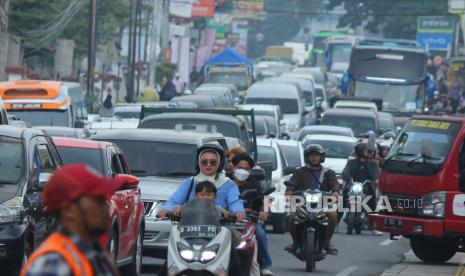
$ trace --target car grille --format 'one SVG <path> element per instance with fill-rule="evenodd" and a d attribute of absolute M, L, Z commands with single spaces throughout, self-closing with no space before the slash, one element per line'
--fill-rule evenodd
<path fill-rule="evenodd" d="M 386 195 L 391 206 L 393 215 L 394 214 L 405 215 L 419 215 L 419 211 L 422 207 L 422 202 L 421 197 L 411 196 L 405 195 L 389 194 L 387 195 Z"/>

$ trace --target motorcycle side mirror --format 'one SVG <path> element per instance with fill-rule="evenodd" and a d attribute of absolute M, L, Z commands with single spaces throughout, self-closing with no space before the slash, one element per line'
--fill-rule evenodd
<path fill-rule="evenodd" d="M 265 190 L 264 195 L 269 195 L 275 191 L 277 189 L 273 187 L 271 188 L 269 188 Z"/>
<path fill-rule="evenodd" d="M 244 190 L 240 195 L 240 198 L 243 199 L 249 198 L 254 196 L 255 195 L 259 192 L 257 189 L 248 189 Z"/>
<path fill-rule="evenodd" d="M 52 174 L 50 173 L 43 173 L 45 172 L 41 173 L 40 172 L 37 184 L 36 183 L 35 188 L 40 189 L 38 190 L 43 190 L 45 187 Z"/>
<path fill-rule="evenodd" d="M 257 181 L 261 181 L 265 180 L 266 176 L 266 173 L 264 169 L 260 168 L 253 168 L 250 172 L 250 177 Z"/>

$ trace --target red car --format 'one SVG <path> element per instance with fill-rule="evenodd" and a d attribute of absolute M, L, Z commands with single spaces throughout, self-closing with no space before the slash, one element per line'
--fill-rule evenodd
<path fill-rule="evenodd" d="M 85 163 L 109 177 L 123 177 L 128 180 L 128 184 L 124 188 L 108 197 L 107 201 L 110 208 L 110 232 L 102 236 L 101 243 L 103 247 L 108 249 L 115 259 L 116 264 L 122 269 L 122 275 L 139 275 L 141 270 L 143 241 L 144 233 L 144 207 L 141 198 L 140 190 L 138 186 L 139 179 L 131 175 L 125 158 L 122 152 L 117 146 L 112 143 L 61 137 L 53 137 L 53 140 L 62 158 L 64 164 L 79 163 Z"/>

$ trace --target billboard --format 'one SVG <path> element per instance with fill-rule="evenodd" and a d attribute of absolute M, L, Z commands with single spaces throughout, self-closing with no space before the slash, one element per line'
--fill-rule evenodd
<path fill-rule="evenodd" d="M 454 50 L 454 46 L 455 42 L 457 25 L 457 18 L 453 16 L 419 16 L 417 23 L 417 42 L 422 46 L 427 47 L 431 50 Z"/>
<path fill-rule="evenodd" d="M 169 6 L 169 12 L 171 16 L 173 16 L 185 18 L 191 18 L 192 12 L 192 1 L 194 0 L 184 0 L 182 1 L 170 1 Z"/>
<path fill-rule="evenodd" d="M 195 0 L 192 6 L 192 17 L 194 17 L 213 18 L 215 14 L 215 0 Z"/>
<path fill-rule="evenodd" d="M 449 47 L 453 42 L 453 37 L 451 34 L 431 33 L 420 33 L 418 34 L 417 35 L 417 41 L 421 47 L 428 47 L 428 49 L 437 50 L 447 50 Z"/>
<path fill-rule="evenodd" d="M 246 19 L 259 20 L 263 12 L 264 8 L 264 0 L 236 0 L 235 2 L 234 19 L 240 19 L 238 20 Z"/>

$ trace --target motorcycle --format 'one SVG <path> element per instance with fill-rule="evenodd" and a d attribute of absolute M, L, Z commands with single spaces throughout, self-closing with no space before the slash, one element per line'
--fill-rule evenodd
<path fill-rule="evenodd" d="M 355 234 L 361 234 L 362 230 L 367 228 L 368 222 L 368 215 L 366 211 L 362 208 L 361 203 L 365 198 L 367 193 L 366 192 L 368 186 L 372 182 L 366 181 L 362 183 L 358 182 L 350 181 L 349 185 L 346 190 L 346 196 L 345 194 L 346 202 L 345 207 L 350 207 L 350 211 L 345 214 L 344 221 L 347 226 L 347 234 L 351 235 L 355 229 Z"/>
<path fill-rule="evenodd" d="M 182 208 L 182 216 L 179 221 L 178 225 L 172 228 L 169 238 L 168 247 L 168 254 L 166 263 L 167 275 L 171 276 L 180 275 L 228 275 L 231 254 L 232 238 L 231 230 L 221 225 L 221 221 L 219 213 L 214 201 L 195 199 L 185 204 Z"/>
<path fill-rule="evenodd" d="M 305 200 L 305 206 L 300 206 L 296 208 L 295 228 L 297 241 L 296 242 L 297 246 L 296 250 L 290 250 L 289 252 L 302 261 L 306 262 L 306 272 L 314 272 L 316 268 L 316 262 L 324 260 L 327 257 L 323 250 L 328 226 L 328 219 L 325 213 L 329 210 L 323 205 L 323 197 L 331 194 L 317 190 L 305 190 L 307 191 L 294 193 L 294 195 L 302 196 Z M 310 210 L 306 209 L 308 205 L 312 208 Z"/>

